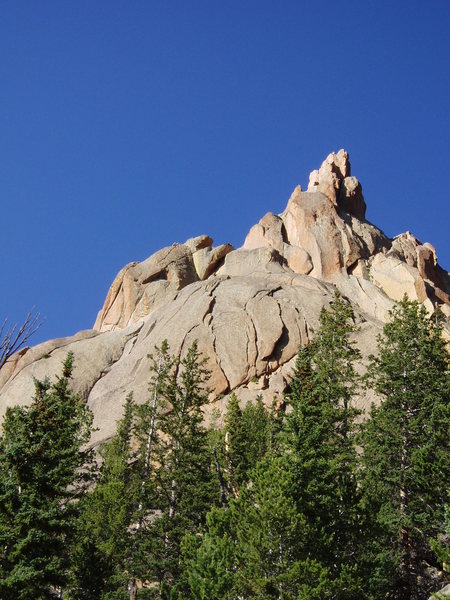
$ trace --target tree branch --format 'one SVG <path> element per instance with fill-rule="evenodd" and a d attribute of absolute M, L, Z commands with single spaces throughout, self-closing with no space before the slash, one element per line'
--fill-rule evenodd
<path fill-rule="evenodd" d="M 16 324 L 9 324 L 7 318 L 5 318 L 0 328 L 0 369 L 12 355 L 22 348 L 31 337 L 36 333 L 43 323 L 38 312 L 35 313 L 33 307 L 28 313 L 24 321 L 20 327 Z"/>

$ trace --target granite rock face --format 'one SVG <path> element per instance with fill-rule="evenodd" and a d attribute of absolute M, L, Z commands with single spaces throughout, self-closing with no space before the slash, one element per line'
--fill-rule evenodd
<path fill-rule="evenodd" d="M 99 313 L 94 326 L 95 330 L 106 331 L 124 327 L 141 319 L 160 306 L 172 301 L 179 290 L 196 281 L 206 279 L 214 272 L 228 252 L 234 249 L 229 243 L 212 249 L 212 240 L 209 236 L 203 235 L 188 240 L 183 244 L 175 244 L 160 250 L 141 263 L 134 262 L 127 265 L 118 273 L 109 290 L 103 307 Z"/>
<path fill-rule="evenodd" d="M 234 250 L 229 243 L 214 247 L 211 237 L 202 235 L 160 250 L 144 261 L 131 263 L 122 269 L 113 282 L 92 330 L 67 338 L 49 341 L 16 354 L 0 369 L 0 417 L 6 406 L 30 402 L 33 392 L 33 379 L 57 375 L 68 350 L 73 351 L 75 358 L 74 389 L 86 399 L 94 413 L 94 444 L 113 434 L 126 394 L 132 390 L 137 401 L 142 403 L 148 395 L 149 363 L 147 355 L 166 338 L 173 354 L 182 354 L 196 338 L 211 371 L 212 408 L 224 409 L 232 390 L 244 402 L 262 395 L 267 404 L 283 397 L 299 347 L 309 342 L 317 330 L 321 308 L 330 302 L 336 288 L 352 302 L 359 331 L 356 336 L 364 358 L 375 351 L 376 339 L 393 303 L 406 293 L 426 306 L 430 313 L 439 305 L 446 316 L 450 316 L 450 275 L 439 266 L 433 246 L 422 243 L 409 233 L 390 239 L 365 219 L 366 207 L 360 183 L 351 175 L 348 154 L 342 150 L 328 156 L 320 168 L 311 174 L 307 192 L 297 186 L 280 216 L 268 212 L 250 231 L 241 249 Z M 365 397 L 359 402 L 364 409 L 373 399 Z"/>

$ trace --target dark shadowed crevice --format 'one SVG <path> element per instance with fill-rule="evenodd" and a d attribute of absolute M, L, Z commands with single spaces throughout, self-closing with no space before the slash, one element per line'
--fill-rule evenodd
<path fill-rule="evenodd" d="M 289 333 L 287 328 L 283 322 L 282 332 L 281 335 L 275 344 L 272 354 L 268 357 L 268 361 L 275 361 L 280 365 L 282 355 L 284 348 L 288 345 L 289 341 Z"/>

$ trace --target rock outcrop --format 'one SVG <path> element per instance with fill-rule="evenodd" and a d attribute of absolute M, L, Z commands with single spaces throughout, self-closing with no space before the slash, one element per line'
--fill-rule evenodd
<path fill-rule="evenodd" d="M 367 261 L 373 254 L 389 247 L 390 242 L 382 232 L 364 219 L 366 208 L 361 186 L 356 178 L 350 176 L 350 165 L 347 153 L 342 150 L 335 154 L 330 154 L 319 169 L 311 173 L 307 192 L 303 192 L 300 186 L 295 189 L 289 200 L 285 211 L 279 216 L 268 213 L 250 231 L 244 243 L 244 248 L 253 249 L 262 246 L 270 246 L 279 251 L 285 258 L 290 268 L 295 272 L 331 281 L 336 274 L 350 272 L 362 261 Z"/>
<path fill-rule="evenodd" d="M 157 252 L 141 263 L 135 262 L 128 264 L 118 273 L 109 290 L 103 307 L 99 313 L 94 326 L 95 330 L 106 331 L 125 327 L 145 317 L 153 310 L 172 301 L 182 288 L 196 281 L 206 279 L 216 270 L 226 255 L 234 249 L 229 243 L 212 249 L 212 240 L 209 236 L 203 235 L 188 240 L 183 244 L 174 244 Z"/>
<path fill-rule="evenodd" d="M 231 391 L 235 391 L 243 401 L 261 395 L 269 403 L 286 389 L 298 349 L 309 342 L 317 329 L 320 309 L 331 301 L 336 287 L 352 302 L 359 327 L 357 338 L 364 357 L 375 351 L 376 340 L 394 300 L 400 299 L 404 293 L 424 304 L 431 313 L 438 304 L 446 316 L 450 316 L 450 275 L 439 267 L 433 245 L 422 243 L 409 233 L 390 239 L 365 219 L 366 206 L 360 183 L 351 175 L 348 154 L 342 150 L 335 154 L 330 154 L 319 169 L 311 174 L 307 192 L 297 186 L 280 216 L 268 212 L 250 231 L 242 247 L 236 250 L 228 243 L 214 248 L 211 237 L 202 235 L 160 250 L 144 261 L 131 263 L 122 269 L 113 282 L 92 331 L 82 332 L 73 337 L 50 341 L 17 353 L 0 369 L 0 415 L 10 405 L 29 402 L 33 393 L 33 379 L 57 375 L 68 350 L 75 354 L 74 388 L 87 399 L 94 413 L 96 430 L 93 442 L 99 442 L 113 432 L 127 393 L 132 390 L 137 401 L 144 401 L 148 393 L 148 354 L 166 338 L 174 354 L 182 353 L 196 338 L 212 372 L 210 384 L 215 402 L 212 407 L 224 408 Z M 365 407 L 373 398 L 361 398 L 361 406 Z"/>

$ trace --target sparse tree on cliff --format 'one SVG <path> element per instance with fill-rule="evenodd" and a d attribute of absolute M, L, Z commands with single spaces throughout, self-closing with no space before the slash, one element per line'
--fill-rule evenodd
<path fill-rule="evenodd" d="M 10 357 L 24 346 L 27 342 L 41 326 L 40 313 L 35 313 L 32 308 L 28 313 L 23 323 L 19 326 L 16 324 L 10 324 L 6 318 L 0 326 L 0 369 Z"/>

